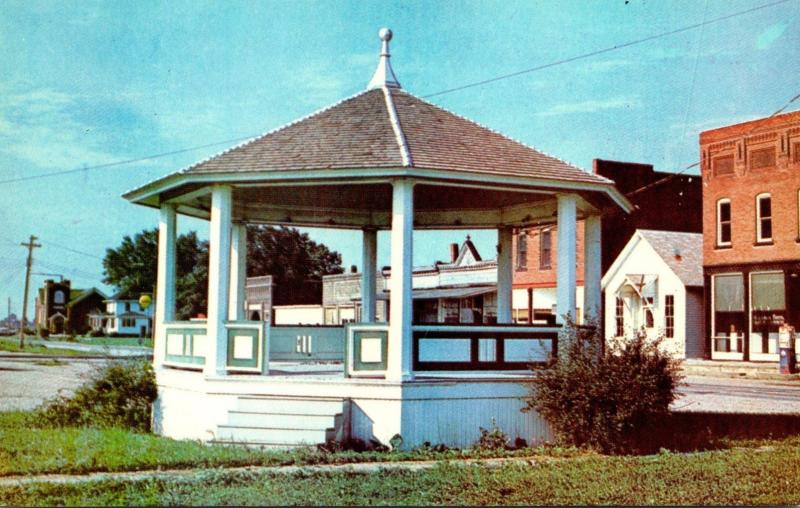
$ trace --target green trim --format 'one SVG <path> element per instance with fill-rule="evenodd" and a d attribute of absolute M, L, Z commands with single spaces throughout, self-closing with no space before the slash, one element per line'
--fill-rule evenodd
<path fill-rule="evenodd" d="M 353 362 L 352 369 L 355 372 L 372 371 L 384 371 L 387 367 L 388 345 L 388 330 L 355 330 L 353 333 Z M 381 362 L 361 362 L 361 341 L 366 338 L 379 338 L 381 342 Z"/>
<path fill-rule="evenodd" d="M 259 360 L 261 353 L 261 348 L 259 342 L 259 331 L 251 328 L 227 328 L 227 367 L 234 367 L 258 368 Z M 248 359 L 238 359 L 234 358 L 234 354 L 235 336 L 247 336 L 251 338 L 252 342 L 252 346 L 253 356 Z"/>
<path fill-rule="evenodd" d="M 206 329 L 188 328 L 171 328 L 167 327 L 166 331 L 165 350 L 165 360 L 169 362 L 192 364 L 205 364 L 205 356 L 198 356 L 194 354 L 194 335 L 207 335 Z M 182 348 L 183 354 L 179 355 L 173 355 L 168 353 L 168 348 L 169 336 L 179 334 L 182 336 Z"/>

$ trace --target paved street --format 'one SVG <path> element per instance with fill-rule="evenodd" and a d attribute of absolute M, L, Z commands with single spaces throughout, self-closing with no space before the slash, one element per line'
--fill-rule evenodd
<path fill-rule="evenodd" d="M 679 390 L 684 395 L 674 403 L 673 408 L 679 411 L 690 411 L 764 413 L 776 414 L 781 413 L 800 413 L 800 381 L 778 381 L 747 379 L 718 378 L 695 376 L 687 376 L 685 386 Z"/>
<path fill-rule="evenodd" d="M 98 366 L 103 364 L 104 360 L 57 360 L 62 364 L 54 365 L 52 359 L 14 359 L 3 357 L 0 361 L 0 411 L 25 410 L 32 410 L 41 404 L 44 400 L 56 396 L 60 390 L 72 391 L 83 383 L 88 375 Z"/>

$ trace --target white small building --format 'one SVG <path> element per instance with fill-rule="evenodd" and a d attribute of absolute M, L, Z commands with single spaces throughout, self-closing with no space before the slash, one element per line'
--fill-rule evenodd
<path fill-rule="evenodd" d="M 645 331 L 648 337 L 664 336 L 663 347 L 679 358 L 703 358 L 703 346 L 704 324 L 702 256 L 702 234 L 648 230 L 637 230 L 601 280 L 605 298 L 605 337 L 607 342 Z"/>
<path fill-rule="evenodd" d="M 151 322 L 153 315 L 153 305 L 144 310 L 138 301 L 141 295 L 124 292 L 119 292 L 103 302 L 106 306 L 104 314 L 90 314 L 90 322 L 94 330 L 101 330 L 108 335 L 114 335 L 144 337 L 151 336 Z"/>

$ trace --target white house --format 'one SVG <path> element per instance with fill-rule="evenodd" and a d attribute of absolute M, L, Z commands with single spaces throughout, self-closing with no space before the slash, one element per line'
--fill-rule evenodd
<path fill-rule="evenodd" d="M 703 358 L 704 312 L 703 305 L 702 234 L 648 230 L 637 230 L 601 280 L 605 298 L 605 336 L 607 342 L 622 337 L 629 337 L 644 330 L 648 337 L 664 336 L 663 347 L 679 358 Z"/>
<path fill-rule="evenodd" d="M 125 292 L 120 292 L 104 301 L 106 307 L 104 313 L 90 315 L 90 322 L 93 329 L 102 331 L 108 335 L 113 335 L 144 337 L 150 336 L 151 322 L 153 315 L 153 305 L 144 310 L 138 301 L 141 295 Z"/>

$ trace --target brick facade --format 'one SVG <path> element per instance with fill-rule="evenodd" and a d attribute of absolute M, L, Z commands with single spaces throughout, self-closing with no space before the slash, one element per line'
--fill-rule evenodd
<path fill-rule="evenodd" d="M 783 323 L 800 327 L 800 111 L 705 131 L 700 134 L 701 169 L 703 182 L 703 218 L 706 327 L 712 358 L 769 361 L 778 361 L 778 337 Z M 758 206 L 759 196 L 768 196 L 768 207 Z M 725 203 L 725 210 L 719 211 L 719 203 Z"/>
<path fill-rule="evenodd" d="M 800 111 L 767 119 L 744 123 L 701 133 L 700 142 L 704 190 L 703 205 L 704 265 L 708 266 L 775 261 L 787 261 L 800 259 L 798 212 L 798 192 L 800 188 Z M 771 196 L 773 243 L 756 246 L 756 196 L 768 192 Z M 717 202 L 724 198 L 731 200 L 731 247 L 723 248 L 717 247 Z"/>

